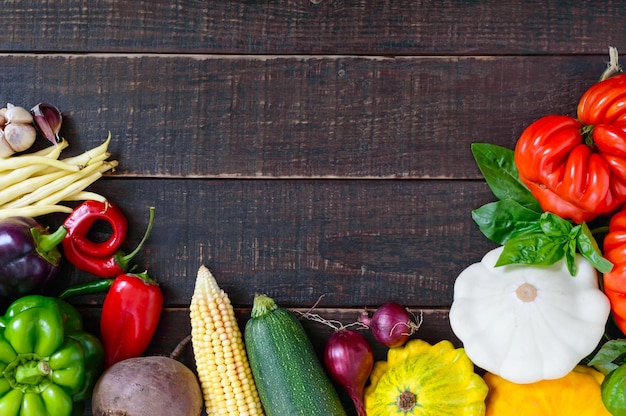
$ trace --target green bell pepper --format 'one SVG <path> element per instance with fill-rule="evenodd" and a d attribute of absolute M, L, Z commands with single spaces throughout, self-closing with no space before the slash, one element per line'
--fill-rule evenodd
<path fill-rule="evenodd" d="M 69 416 L 79 414 L 84 408 L 84 400 L 90 396 L 96 381 L 103 369 L 103 348 L 98 338 L 82 330 L 82 318 L 75 308 L 61 299 L 36 295 L 28 295 L 17 300 L 9 306 L 4 316 L 0 318 L 0 416 Z"/>
<path fill-rule="evenodd" d="M 608 373 L 604 379 L 601 386 L 601 394 L 602 400 L 605 406 L 610 413 L 615 416 L 621 416 L 626 415 L 626 364 L 621 364 L 621 365 Z"/>

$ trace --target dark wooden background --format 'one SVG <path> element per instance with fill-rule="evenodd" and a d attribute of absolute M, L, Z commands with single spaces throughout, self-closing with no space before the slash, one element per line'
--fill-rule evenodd
<path fill-rule="evenodd" d="M 431 342 L 447 338 L 459 345 L 446 319 L 457 274 L 494 246 L 478 230 L 471 218 L 471 210 L 493 199 L 470 153 L 471 142 L 488 142 L 512 148 L 525 125 L 548 113 L 574 114 L 579 95 L 597 80 L 607 61 L 609 44 L 626 51 L 626 9 L 621 1 L 479 1 L 349 0 L 211 1 L 202 0 L 98 1 L 11 1 L 0 15 L 0 106 L 8 102 L 28 107 L 45 100 L 58 106 L 66 117 L 62 132 L 71 144 L 65 155 L 77 154 L 100 143 L 112 132 L 111 153 L 121 164 L 114 174 L 100 180 L 92 187 L 118 204 L 130 218 L 128 249 L 134 246 L 145 230 L 149 206 L 156 206 L 156 224 L 146 247 L 135 263 L 161 282 L 167 304 L 149 354 L 167 354 L 189 331 L 188 306 L 199 264 L 209 266 L 245 321 L 255 293 L 265 292 L 287 308 L 308 309 L 322 296 L 317 312 L 325 317 L 352 323 L 361 310 L 395 300 L 425 315 L 419 337 Z M 73 299 L 86 317 L 86 326 L 97 332 L 101 295 Z M 307 321 L 305 326 L 319 352 L 331 329 Z M 94 279 L 67 267 L 62 285 Z M 193 368 L 193 358 L 189 350 L 182 359 Z M 385 350 L 376 347 L 377 358 L 384 358 Z"/>

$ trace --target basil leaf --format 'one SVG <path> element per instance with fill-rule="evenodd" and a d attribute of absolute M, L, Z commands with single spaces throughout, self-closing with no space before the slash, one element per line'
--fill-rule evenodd
<path fill-rule="evenodd" d="M 557 237 L 569 236 L 570 232 L 573 227 L 571 223 L 564 219 L 559 216 L 549 212 L 544 212 L 540 218 L 540 225 L 543 232 L 547 235 Z"/>
<path fill-rule="evenodd" d="M 530 209 L 538 212 L 542 212 L 539 203 L 528 189 L 519 179 L 519 174 L 514 161 L 514 151 L 510 149 L 495 145 L 486 143 L 472 143 L 471 149 L 476 162 L 488 185 L 495 196 L 500 200 L 511 199 Z"/>
<path fill-rule="evenodd" d="M 577 247 L 582 256 L 588 260 L 596 269 L 602 273 L 609 273 L 613 267 L 613 263 L 603 257 L 601 251 L 588 226 L 586 223 L 582 223 L 581 226 L 580 231 L 577 236 L 576 241 Z"/>
<path fill-rule="evenodd" d="M 565 249 L 565 262 L 569 272 L 571 276 L 575 276 L 577 274 L 576 259 L 576 239 L 575 237 L 578 232 L 573 229 L 569 239 L 568 239 L 566 248 Z M 578 227 L 573 228 L 579 228 Z"/>
<path fill-rule="evenodd" d="M 495 265 L 498 266 L 512 264 L 545 265 L 551 265 L 562 259 L 565 255 L 565 248 L 568 241 L 566 237 L 558 238 L 544 234 L 543 232 L 529 233 L 521 234 L 511 239 L 504 244 L 503 250 Z"/>
<path fill-rule="evenodd" d="M 572 276 L 576 275 L 577 271 L 576 262 L 576 239 L 580 229 L 578 225 L 574 227 L 570 222 L 552 213 L 546 212 L 541 215 L 540 221 L 541 229 L 547 236 L 555 239 L 555 241 L 562 241 L 563 256 L 567 269 Z"/>
<path fill-rule="evenodd" d="M 597 370 L 606 375 L 611 371 L 617 368 L 622 364 L 626 363 L 626 339 L 617 339 L 615 340 L 610 340 L 603 344 L 599 351 L 595 355 L 587 364 L 588 366 L 592 366 Z"/>
<path fill-rule="evenodd" d="M 506 199 L 484 205 L 481 207 L 472 211 L 472 217 L 478 226 L 480 230 L 487 238 L 499 244 L 503 244 L 511 238 L 522 233 L 541 231 L 539 220 L 542 215 L 527 208 L 515 201 L 510 199 Z"/>

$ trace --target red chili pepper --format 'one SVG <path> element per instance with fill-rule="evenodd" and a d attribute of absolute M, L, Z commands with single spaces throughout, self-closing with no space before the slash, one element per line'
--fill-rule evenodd
<path fill-rule="evenodd" d="M 67 230 L 66 240 L 65 245 L 71 243 L 77 251 L 87 256 L 98 257 L 103 257 L 110 256 L 118 250 L 126 238 L 128 223 L 127 219 L 118 207 L 109 201 L 104 202 L 93 200 L 87 200 L 80 205 L 68 216 L 64 222 L 64 226 Z M 86 236 L 96 221 L 105 221 L 111 226 L 112 232 L 110 236 L 106 241 L 100 242 L 94 242 Z"/>
<path fill-rule="evenodd" d="M 157 328 L 163 304 L 163 295 L 157 282 L 151 278 L 145 272 L 138 274 L 124 274 L 116 277 L 107 294 L 103 303 L 100 325 L 100 335 L 103 343 L 105 354 L 105 364 L 107 368 L 120 360 L 141 356 L 147 348 Z"/>
<path fill-rule="evenodd" d="M 153 225 L 154 215 L 154 208 L 151 206 L 148 226 L 142 239 L 135 249 L 131 253 L 126 254 L 120 250 L 110 252 L 110 247 L 115 246 L 111 244 L 106 250 L 99 251 L 102 253 L 108 253 L 100 256 L 88 254 L 87 251 L 89 251 L 99 243 L 88 242 L 86 238 L 80 238 L 81 235 L 85 235 L 88 229 L 85 229 L 83 224 L 88 224 L 92 218 L 91 224 L 98 219 L 103 219 L 98 212 L 92 212 L 81 221 L 70 221 L 70 226 L 77 224 L 79 226 L 72 229 L 82 231 L 71 235 L 68 230 L 68 235 L 62 242 L 63 251 L 66 259 L 78 269 L 103 278 L 113 278 L 128 271 L 130 262 L 142 248 L 150 233 Z M 91 247 L 84 251 L 85 247 Z M 120 218 L 116 216 L 111 218 Z"/>
<path fill-rule="evenodd" d="M 136 254 L 136 250 L 127 255 L 120 251 L 108 257 L 92 257 L 86 256 L 79 252 L 73 244 L 63 244 L 63 251 L 65 258 L 79 270 L 95 275 L 102 278 L 111 278 L 127 272 L 132 259 Z"/>

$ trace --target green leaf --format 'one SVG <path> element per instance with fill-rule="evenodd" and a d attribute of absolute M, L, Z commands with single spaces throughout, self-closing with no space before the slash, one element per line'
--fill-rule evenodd
<path fill-rule="evenodd" d="M 577 236 L 576 242 L 578 250 L 584 258 L 586 258 L 596 269 L 602 273 L 609 273 L 614 266 L 610 261 L 603 257 L 600 249 L 591 231 L 586 223 L 582 223 L 580 231 Z"/>
<path fill-rule="evenodd" d="M 566 265 L 571 276 L 575 276 L 577 273 L 576 259 L 577 249 L 577 237 L 581 228 L 580 224 L 572 227 L 568 222 L 570 229 L 567 239 L 567 245 L 565 249 L 565 259 Z"/>
<path fill-rule="evenodd" d="M 592 366 L 605 375 L 626 362 L 626 339 L 617 339 L 615 340 L 610 340 L 603 344 L 602 346 L 592 359 L 588 362 L 587 366 Z"/>
<path fill-rule="evenodd" d="M 570 275 L 574 276 L 577 274 L 576 259 L 576 239 L 569 239 L 566 246 L 565 251 L 565 262 L 568 269 Z"/>
<path fill-rule="evenodd" d="M 572 276 L 577 273 L 576 260 L 576 238 L 580 228 L 578 225 L 574 227 L 572 223 L 552 213 L 544 212 L 541 216 L 540 221 L 541 229 L 545 234 L 545 235 L 554 239 L 555 245 L 562 241 L 563 257 L 569 272 Z"/>
<path fill-rule="evenodd" d="M 556 237 L 562 237 L 569 236 L 571 231 L 573 227 L 571 223 L 564 219 L 559 216 L 549 212 L 544 212 L 540 218 L 540 225 L 542 230 L 546 235 Z"/>
<path fill-rule="evenodd" d="M 472 211 L 472 217 L 483 234 L 491 240 L 499 244 L 503 244 L 511 238 L 523 233 L 534 232 L 540 231 L 540 225 L 539 221 L 541 214 L 527 208 L 515 201 L 510 199 L 506 199 L 484 205 L 481 207 Z"/>
<path fill-rule="evenodd" d="M 501 254 L 496 263 L 496 266 L 511 264 L 544 265 L 551 265 L 562 259 L 565 255 L 568 239 L 566 238 L 557 238 L 547 235 L 542 232 L 527 233 L 516 236 L 505 243 Z"/>
<path fill-rule="evenodd" d="M 511 199 L 523 206 L 538 212 L 542 211 L 538 202 L 529 190 L 519 179 L 519 173 L 514 161 L 514 151 L 510 149 L 495 145 L 486 143 L 472 143 L 471 149 L 476 162 L 488 185 L 495 196 L 500 200 Z"/>

